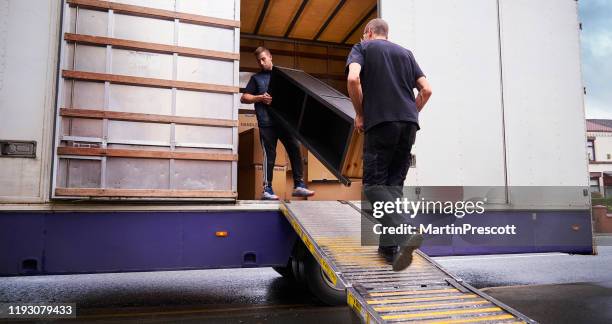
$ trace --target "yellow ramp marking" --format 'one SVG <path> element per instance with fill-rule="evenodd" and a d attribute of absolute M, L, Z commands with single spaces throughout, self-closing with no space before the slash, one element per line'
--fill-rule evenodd
<path fill-rule="evenodd" d="M 435 303 L 404 306 L 379 307 L 374 307 L 374 310 L 379 311 L 399 311 L 406 310 L 419 309 L 431 307 L 457 306 L 478 305 L 487 304 L 491 302 L 485 300 L 483 301 L 466 302 L 446 303 Z"/>
<path fill-rule="evenodd" d="M 488 321 L 503 320 L 515 318 L 511 315 L 507 314 L 504 315 L 489 316 L 473 318 L 461 319 L 442 321 L 432 321 L 424 322 L 425 323 L 440 324 L 444 324 L 467 323 L 474 323 Z M 518 322 L 521 323 L 525 323 L 523 322 Z"/>
<path fill-rule="evenodd" d="M 413 302 L 426 301 L 443 300 L 460 299 L 464 299 L 477 298 L 478 296 L 471 294 L 465 294 L 467 295 L 451 296 L 432 297 L 420 298 L 411 298 L 393 299 L 379 300 L 367 301 L 368 304 L 379 304 L 394 303 Z"/>
<path fill-rule="evenodd" d="M 435 316 L 453 315 L 462 314 L 484 313 L 502 311 L 502 309 L 498 307 L 490 307 L 492 308 L 473 309 L 459 310 L 447 311 L 433 312 L 429 312 L 413 314 L 408 314 L 388 315 L 382 316 L 383 320 L 396 319 L 404 319 L 424 317 Z"/>

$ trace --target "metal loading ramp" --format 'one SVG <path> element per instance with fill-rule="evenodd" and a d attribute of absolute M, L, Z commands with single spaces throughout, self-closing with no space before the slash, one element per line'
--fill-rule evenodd
<path fill-rule="evenodd" d="M 281 204 L 281 210 L 308 249 L 319 263 L 330 281 L 335 285 L 342 284 L 347 290 L 347 303 L 365 323 L 406 323 L 410 322 L 429 323 L 535 323 L 534 321 L 462 281 L 445 270 L 438 264 L 419 250 L 415 254 L 412 265 L 404 271 L 394 272 L 378 254 L 376 246 L 361 246 L 361 215 L 358 205 L 349 202 L 329 201 L 294 201 Z"/>

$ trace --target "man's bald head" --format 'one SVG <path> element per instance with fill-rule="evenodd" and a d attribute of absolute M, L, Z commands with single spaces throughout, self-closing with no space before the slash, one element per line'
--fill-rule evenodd
<path fill-rule="evenodd" d="M 381 18 L 376 18 L 371 20 L 370 20 L 364 29 L 364 34 L 367 34 L 371 32 L 373 35 L 377 36 L 381 36 L 385 38 L 387 38 L 389 29 L 387 22 L 385 21 Z"/>

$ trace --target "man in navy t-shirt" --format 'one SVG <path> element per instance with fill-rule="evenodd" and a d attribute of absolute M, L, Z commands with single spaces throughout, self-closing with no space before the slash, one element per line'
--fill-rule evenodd
<path fill-rule="evenodd" d="M 365 132 L 363 181 L 365 197 L 374 207 L 374 203 L 394 202 L 403 196 L 402 189 L 410 164 L 412 147 L 418 128 L 418 114 L 424 107 L 432 93 L 430 86 L 414 57 L 412 52 L 387 40 L 388 26 L 384 20 L 378 18 L 370 21 L 365 28 L 362 41 L 353 47 L 347 60 L 346 67 L 348 71 L 348 90 L 356 112 L 355 127 L 360 131 Z M 392 263 L 394 270 L 401 271 L 411 264 L 413 251 L 421 245 L 423 238 L 419 233 L 414 235 L 381 235 L 379 252 L 388 262 Z M 394 227 L 410 222 L 406 214 L 387 214 L 378 220 L 385 227 Z M 414 96 L 414 89 L 418 89 L 418 96 Z"/>
<path fill-rule="evenodd" d="M 277 142 L 280 138 L 288 154 L 291 164 L 294 182 L 294 189 L 291 195 L 299 197 L 306 197 L 314 195 L 314 191 L 307 189 L 303 179 L 303 170 L 302 159 L 299 142 L 289 132 L 278 126 L 268 108 L 272 101 L 272 97 L 267 93 L 270 80 L 271 72 L 273 67 L 272 56 L 269 50 L 263 47 L 258 47 L 254 53 L 261 71 L 252 76 L 249 81 L 241 98 L 242 103 L 250 104 L 253 103 L 255 107 L 259 130 L 261 144 L 263 148 L 263 159 L 264 187 L 262 198 L 266 200 L 277 200 L 279 197 L 274 194 L 272 186 L 273 172 L 275 163 Z"/>

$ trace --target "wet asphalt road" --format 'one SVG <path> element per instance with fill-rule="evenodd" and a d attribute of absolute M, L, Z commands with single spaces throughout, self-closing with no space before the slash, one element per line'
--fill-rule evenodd
<path fill-rule="evenodd" d="M 79 318 L 77 322 L 124 322 L 155 323 L 168 322 L 197 323 L 343 323 L 358 322 L 347 307 L 325 307 L 320 305 L 305 291 L 285 280 L 270 268 L 255 269 L 207 270 L 139 273 L 14 277 L 0 278 L 0 302 L 77 302 Z M 503 255 L 435 258 L 439 263 L 473 285 L 542 323 L 612 323 L 612 246 L 599 247 L 599 256 L 586 256 L 559 254 Z"/>

